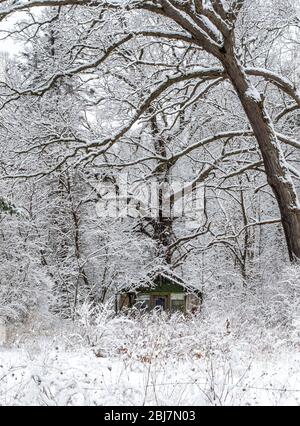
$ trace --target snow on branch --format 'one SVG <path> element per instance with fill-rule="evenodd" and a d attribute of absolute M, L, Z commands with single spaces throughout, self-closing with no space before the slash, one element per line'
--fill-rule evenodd
<path fill-rule="evenodd" d="M 300 109 L 300 93 L 288 79 L 283 77 L 276 73 L 262 68 L 246 68 L 245 71 L 247 75 L 253 76 L 262 77 L 268 81 L 275 85 L 295 100 Z"/>

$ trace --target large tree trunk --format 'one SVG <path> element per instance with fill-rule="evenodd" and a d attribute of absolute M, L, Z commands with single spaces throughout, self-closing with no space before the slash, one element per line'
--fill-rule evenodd
<path fill-rule="evenodd" d="M 175 22 L 191 35 L 191 40 L 195 40 L 201 47 L 221 61 L 227 74 L 233 85 L 251 125 L 262 155 L 268 182 L 276 198 L 280 212 L 289 254 L 291 261 L 300 259 L 300 207 L 295 189 L 279 142 L 269 116 L 264 106 L 263 98 L 256 90 L 247 76 L 242 65 L 239 61 L 235 52 L 234 27 L 238 14 L 244 4 L 244 0 L 233 1 L 231 13 L 227 12 L 222 0 L 213 0 L 209 2 L 199 1 L 192 2 L 188 1 L 181 2 L 169 0 L 159 0 L 160 8 L 153 7 L 158 14 L 163 14 Z M 224 43 L 220 46 L 221 36 Z"/>
<path fill-rule="evenodd" d="M 247 77 L 232 48 L 229 48 L 223 55 L 221 60 L 226 71 L 237 93 L 254 132 L 256 138 L 259 145 L 264 163 L 267 180 L 274 193 L 280 210 L 282 222 L 286 238 L 290 259 L 293 260 L 300 259 L 300 210 L 297 196 L 282 150 L 267 112 L 263 104 L 263 100 Z"/>
<path fill-rule="evenodd" d="M 295 189 L 285 161 L 284 156 L 267 112 L 264 107 L 262 97 L 258 94 L 245 73 L 242 65 L 235 54 L 234 24 L 240 11 L 244 4 L 244 0 L 235 1 L 231 13 L 226 12 L 222 0 L 211 1 L 212 9 L 203 5 L 203 1 L 196 2 L 197 14 L 191 6 L 191 2 L 178 2 L 166 0 L 160 0 L 163 11 L 167 16 L 188 32 L 195 41 L 205 50 L 220 60 L 235 89 L 251 125 L 261 151 L 268 182 L 272 189 L 277 200 L 291 260 L 300 259 L 300 210 Z M 210 22 L 211 26 L 204 25 L 203 17 Z M 222 46 L 220 48 L 220 35 L 224 36 Z M 232 28 L 225 23 L 226 20 L 232 23 Z M 214 31 L 215 27 L 219 32 Z"/>

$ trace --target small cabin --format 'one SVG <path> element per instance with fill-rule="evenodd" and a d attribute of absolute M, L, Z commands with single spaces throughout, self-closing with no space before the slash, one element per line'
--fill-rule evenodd
<path fill-rule="evenodd" d="M 144 311 L 150 311 L 154 309 L 165 311 L 171 313 L 177 312 L 188 313 L 195 313 L 199 310 L 201 303 L 201 291 L 189 287 L 179 278 L 175 276 L 159 274 L 149 283 L 140 286 L 131 290 L 126 289 L 119 293 L 116 300 L 116 312 L 125 311 L 134 307 Z"/>

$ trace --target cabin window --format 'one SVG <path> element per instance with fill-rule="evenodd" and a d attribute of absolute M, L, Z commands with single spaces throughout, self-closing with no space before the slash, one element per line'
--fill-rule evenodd
<path fill-rule="evenodd" d="M 179 311 L 184 312 L 185 310 L 185 295 L 182 293 L 178 293 L 180 294 L 171 294 L 171 312 L 174 312 Z"/>
<path fill-rule="evenodd" d="M 144 309 L 149 310 L 150 308 L 150 295 L 138 294 L 136 300 L 136 307 L 138 307 L 140 309 Z"/>

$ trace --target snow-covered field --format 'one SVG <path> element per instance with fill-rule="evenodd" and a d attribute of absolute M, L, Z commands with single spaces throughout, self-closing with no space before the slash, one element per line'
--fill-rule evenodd
<path fill-rule="evenodd" d="M 284 345 L 271 345 L 259 342 L 255 345 L 237 339 L 234 333 L 215 333 L 209 340 L 201 330 L 196 334 L 199 323 L 194 319 L 141 318 L 137 319 L 119 318 L 101 318 L 102 324 L 89 325 L 85 324 L 62 326 L 50 323 L 48 328 L 11 330 L 8 344 L 0 348 L 0 405 L 210 405 L 300 405 L 300 351 L 295 347 L 289 349 Z"/>
<path fill-rule="evenodd" d="M 176 360 L 149 363 L 118 358 L 98 358 L 91 352 L 83 351 L 64 351 L 49 344 L 41 350 L 31 351 L 25 346 L 21 349 L 2 350 L 0 354 L 0 405 L 176 405 L 300 405 L 299 373 L 300 369 L 300 355 L 287 355 L 276 358 L 270 357 L 248 361 L 246 354 L 241 364 L 235 368 L 229 360 L 223 361 L 216 357 L 182 361 Z"/>

